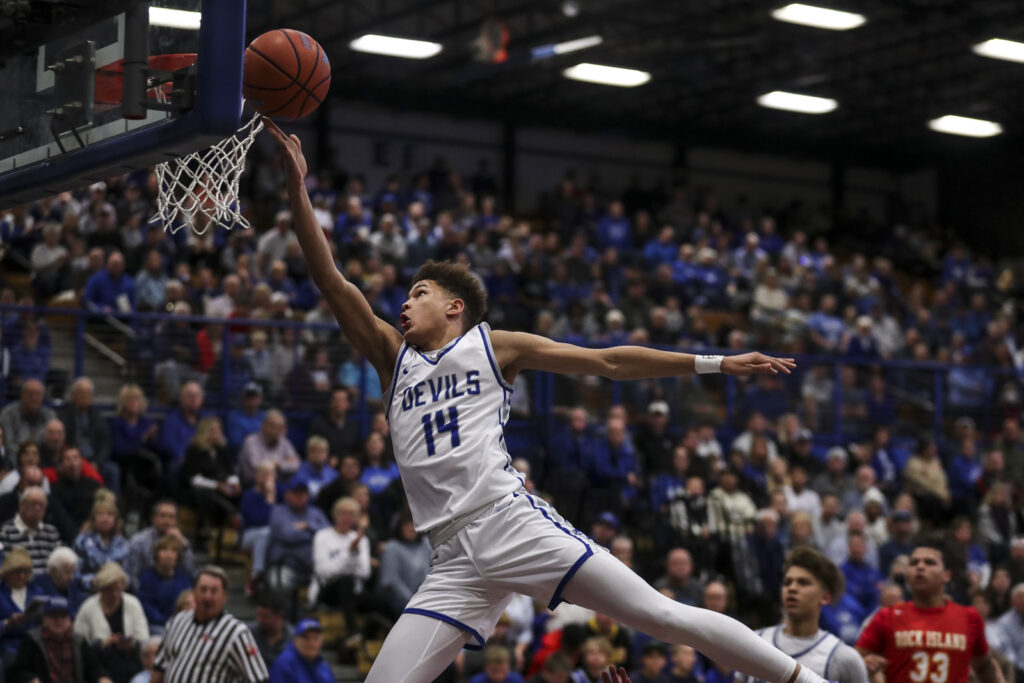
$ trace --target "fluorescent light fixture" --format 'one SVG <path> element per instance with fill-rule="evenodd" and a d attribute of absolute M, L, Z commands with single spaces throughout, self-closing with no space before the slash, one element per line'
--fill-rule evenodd
<path fill-rule="evenodd" d="M 586 63 L 580 63 L 563 71 L 563 75 L 570 79 L 599 84 L 621 87 L 635 87 L 646 83 L 651 80 L 651 74 L 640 70 Z"/>
<path fill-rule="evenodd" d="M 536 60 L 569 53 L 589 48 L 603 43 L 603 37 L 599 35 L 593 35 L 554 44 L 548 44 L 531 48 L 531 55 L 532 59 Z"/>
<path fill-rule="evenodd" d="M 992 58 L 1024 63 L 1024 43 L 996 38 L 994 38 L 977 44 L 972 47 L 972 50 L 979 55 Z"/>
<path fill-rule="evenodd" d="M 764 107 L 788 111 L 813 114 L 822 114 L 830 112 L 837 108 L 837 101 L 833 99 L 780 91 L 773 91 L 757 97 L 757 103 Z"/>
<path fill-rule="evenodd" d="M 201 21 L 201 13 L 196 11 L 191 11 L 159 7 L 149 7 L 149 22 L 151 26 L 155 26 L 191 30 L 199 30 Z"/>
<path fill-rule="evenodd" d="M 772 11 L 771 15 L 776 20 L 830 30 L 849 30 L 860 26 L 866 22 L 864 15 L 798 3 L 793 3 Z"/>
<path fill-rule="evenodd" d="M 367 34 L 351 41 L 349 45 L 351 49 L 361 52 L 414 59 L 426 59 L 437 55 L 442 49 L 442 45 L 434 42 L 374 34 Z"/>
<path fill-rule="evenodd" d="M 1003 132 L 1002 126 L 998 123 L 991 121 L 953 115 L 946 115 L 932 120 L 928 124 L 930 129 L 940 132 L 972 137 L 992 137 Z"/>

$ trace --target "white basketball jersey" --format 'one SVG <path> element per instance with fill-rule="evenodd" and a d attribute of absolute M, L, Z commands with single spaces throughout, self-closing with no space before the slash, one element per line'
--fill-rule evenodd
<path fill-rule="evenodd" d="M 502 497 L 523 486 L 522 476 L 512 467 L 502 430 L 509 416 L 512 388 L 501 375 L 490 342 L 488 325 L 482 322 L 443 348 L 426 354 L 403 342 L 399 352 L 391 385 L 384 397 L 388 403 L 387 416 L 391 429 L 395 455 L 417 532 L 426 532 Z"/>
<path fill-rule="evenodd" d="M 843 644 L 839 638 L 832 634 L 820 629 L 815 635 L 809 638 L 797 638 L 784 634 L 783 624 L 773 626 L 762 629 L 757 632 L 761 638 L 771 643 L 779 650 L 792 657 L 802 666 L 809 669 L 827 680 L 836 679 L 834 675 L 830 677 L 828 673 L 834 654 Z M 750 683 L 763 683 L 756 679 L 744 677 Z"/>

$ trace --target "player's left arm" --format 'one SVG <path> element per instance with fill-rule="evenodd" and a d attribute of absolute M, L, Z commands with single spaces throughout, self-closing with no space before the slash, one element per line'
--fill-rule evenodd
<path fill-rule="evenodd" d="M 614 380 L 625 380 L 668 377 L 695 373 L 695 355 L 636 346 L 620 346 L 598 349 L 591 349 L 554 341 L 541 336 L 523 332 L 493 331 L 491 337 L 498 363 L 506 379 L 514 378 L 518 372 L 529 369 L 554 372 L 562 374 L 581 374 L 602 376 Z M 773 358 L 758 352 L 724 357 L 721 364 L 721 373 L 742 376 L 757 374 L 789 374 L 796 362 L 790 358 Z"/>
<path fill-rule="evenodd" d="M 993 655 L 992 650 L 984 655 L 972 658 L 971 666 L 981 683 L 1006 683 L 1001 668 Z"/>

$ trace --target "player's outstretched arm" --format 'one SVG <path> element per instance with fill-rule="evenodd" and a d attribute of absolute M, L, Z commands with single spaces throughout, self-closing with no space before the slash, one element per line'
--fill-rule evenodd
<path fill-rule="evenodd" d="M 555 372 L 565 374 L 583 374 L 600 376 L 615 380 L 628 380 L 676 376 L 694 373 L 698 357 L 694 355 L 635 346 L 619 346 L 601 349 L 590 349 L 553 341 L 537 335 L 519 332 L 493 331 L 491 337 L 498 362 L 503 371 L 513 376 L 520 371 L 529 369 Z M 722 373 L 743 376 L 755 374 L 789 374 L 796 364 L 792 358 L 774 358 L 758 352 L 722 357 L 720 369 Z"/>
<path fill-rule="evenodd" d="M 287 188 L 293 216 L 294 229 L 314 283 L 328 302 L 344 334 L 378 371 L 384 385 L 389 380 L 397 354 L 402 342 L 402 335 L 393 327 L 373 314 L 372 310 L 361 291 L 341 274 L 335 265 L 328 242 L 316 218 L 304 183 L 307 167 L 298 136 L 287 136 L 270 118 L 264 117 L 263 121 L 268 131 L 278 143 L 284 157 L 287 176 Z"/>

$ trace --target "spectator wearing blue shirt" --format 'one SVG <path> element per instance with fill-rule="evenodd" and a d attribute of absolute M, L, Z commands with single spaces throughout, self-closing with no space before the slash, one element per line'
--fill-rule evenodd
<path fill-rule="evenodd" d="M 748 232 L 744 240 L 744 244 L 733 252 L 732 260 L 741 278 L 750 283 L 755 281 L 760 264 L 768 259 L 768 254 L 760 246 L 760 236 L 755 232 Z"/>
<path fill-rule="evenodd" d="M 179 557 L 184 547 L 182 540 L 175 535 L 167 534 L 153 546 L 153 565 L 140 573 L 137 595 L 144 611 L 152 633 L 154 627 L 160 630 L 174 613 L 177 600 L 182 592 L 192 587 L 191 577 L 184 569 L 178 566 Z"/>
<path fill-rule="evenodd" d="M 469 679 L 469 683 L 525 683 L 523 677 L 518 673 L 511 671 L 511 655 L 507 647 L 500 645 L 490 645 L 485 648 L 483 655 L 484 670 Z"/>
<path fill-rule="evenodd" d="M 634 449 L 628 438 L 626 422 L 622 417 L 611 417 L 606 422 L 607 438 L 596 441 L 591 468 L 593 488 L 590 497 L 595 498 L 599 509 L 620 510 L 624 501 L 632 499 L 641 484 L 637 471 L 637 464 Z"/>
<path fill-rule="evenodd" d="M 624 207 L 622 202 L 614 201 L 609 204 L 607 214 L 598 219 L 596 241 L 601 248 L 614 247 L 620 250 L 627 250 L 631 247 L 632 233 L 632 227 L 630 219 L 624 215 Z"/>
<path fill-rule="evenodd" d="M 865 536 L 858 532 L 850 532 L 848 538 L 848 559 L 839 566 L 846 580 L 847 591 L 860 605 L 866 614 L 877 608 L 878 604 L 883 577 L 878 569 L 871 565 L 867 560 L 868 545 Z"/>
<path fill-rule="evenodd" d="M 123 255 L 117 251 L 113 251 L 107 258 L 106 268 L 94 273 L 87 282 L 83 295 L 87 308 L 104 313 L 129 313 L 135 310 L 135 290 L 134 279 L 129 275 L 125 274 L 125 264 Z"/>
<path fill-rule="evenodd" d="M 79 566 L 79 558 L 75 551 L 65 546 L 61 546 L 55 549 L 50 555 L 47 561 L 47 572 L 35 577 L 30 585 L 35 588 L 38 595 L 63 598 L 67 600 L 71 615 L 74 616 L 81 605 L 89 594 L 82 586 L 76 574 Z"/>
<path fill-rule="evenodd" d="M 853 646 L 860 634 L 862 624 L 870 613 L 864 609 L 855 597 L 848 590 L 833 604 L 823 605 L 819 623 L 823 629 L 837 636 L 847 644 Z"/>
<path fill-rule="evenodd" d="M 827 294 L 822 297 L 818 311 L 810 316 L 807 322 L 807 326 L 811 333 L 811 338 L 817 350 L 829 353 L 836 351 L 841 343 L 845 329 L 842 319 L 836 315 L 837 304 L 836 297 L 831 294 Z"/>
<path fill-rule="evenodd" d="M 331 667 L 321 654 L 323 643 L 323 632 L 319 621 L 312 618 L 300 620 L 294 631 L 294 637 L 274 662 L 270 669 L 270 680 L 276 683 L 334 683 L 335 679 Z"/>
<path fill-rule="evenodd" d="M 317 507 L 309 504 L 310 499 L 307 482 L 294 478 L 289 482 L 284 497 L 286 502 L 274 506 L 270 519 L 270 541 L 267 553 L 267 565 L 276 569 L 268 574 L 272 587 L 279 590 L 289 590 L 310 580 L 313 566 L 313 538 L 317 531 L 330 525 L 324 513 Z"/>
<path fill-rule="evenodd" d="M 279 501 L 278 488 L 276 482 L 276 467 L 274 462 L 268 461 L 261 464 L 256 471 L 253 485 L 243 493 L 240 504 L 240 512 L 242 523 L 242 548 L 252 551 L 252 563 L 250 575 L 247 581 L 245 590 L 247 597 L 256 595 L 258 583 L 264 572 L 268 546 L 270 541 L 270 519 L 273 508 Z"/>
<path fill-rule="evenodd" d="M 155 421 L 145 415 L 147 404 L 142 388 L 135 384 L 122 385 L 118 398 L 115 416 L 110 418 L 108 424 L 111 442 L 111 456 L 121 469 L 125 479 L 124 495 L 130 507 L 158 490 L 163 469 L 160 457 L 156 452 L 158 448 L 156 440 L 159 428 Z"/>
<path fill-rule="evenodd" d="M 204 398 L 203 390 L 197 382 L 187 382 L 180 388 L 178 408 L 169 414 L 160 429 L 156 442 L 165 462 L 165 478 L 174 491 L 178 473 L 184 460 L 185 452 L 195 434 L 199 421 Z"/>
<path fill-rule="evenodd" d="M 254 381 L 250 381 L 243 387 L 241 407 L 229 411 L 227 419 L 226 434 L 230 451 L 234 453 L 240 450 L 245 439 L 249 435 L 260 431 L 266 412 L 262 407 L 263 390 L 261 385 Z"/>
<path fill-rule="evenodd" d="M 648 241 L 644 247 L 644 262 L 649 267 L 655 267 L 664 264 L 673 264 L 678 254 L 675 237 L 675 232 L 673 226 L 663 226 L 656 237 Z"/>
<path fill-rule="evenodd" d="M 315 499 L 322 488 L 338 477 L 338 471 L 328 464 L 329 448 L 329 443 L 325 437 L 315 435 L 308 438 L 306 445 L 306 458 L 297 471 L 295 477 L 307 483 L 311 497 Z"/>
<path fill-rule="evenodd" d="M 878 373 L 870 378 L 865 395 L 866 414 L 868 423 L 877 427 L 890 427 L 895 423 L 897 412 L 896 405 L 888 391 L 884 377 Z"/>
<path fill-rule="evenodd" d="M 12 369 L 11 373 L 17 383 L 31 379 L 35 379 L 45 383 L 50 364 L 50 347 L 40 344 L 40 332 L 37 324 L 30 321 L 24 325 L 22 332 L 21 339 L 11 352 L 10 359 Z"/>
<path fill-rule="evenodd" d="M 891 433 L 888 426 L 879 426 L 875 428 L 871 444 L 870 443 L 871 455 L 870 464 L 875 473 L 876 485 L 881 490 L 890 495 L 898 492 L 900 487 L 900 468 L 897 464 L 891 443 Z"/>
<path fill-rule="evenodd" d="M 977 508 L 980 501 L 980 495 L 978 486 L 983 474 L 983 467 L 977 456 L 977 444 L 973 438 L 965 438 L 961 443 L 957 453 L 947 467 L 947 477 L 954 508 L 967 514 L 973 514 Z"/>
<path fill-rule="evenodd" d="M 873 322 L 870 316 L 864 315 L 858 317 L 856 323 L 856 331 L 845 335 L 842 342 L 842 351 L 847 358 L 863 360 L 880 360 L 881 356 L 877 342 L 872 332 Z"/>
<path fill-rule="evenodd" d="M 333 239 L 340 247 L 351 239 L 359 227 L 371 228 L 373 219 L 371 213 L 363 208 L 361 199 L 353 194 L 346 199 L 346 211 L 337 216 L 334 226 Z"/>
<path fill-rule="evenodd" d="M 354 398 L 362 397 L 365 401 L 375 401 L 382 398 L 382 390 L 378 373 L 366 363 L 360 353 L 353 348 L 349 359 L 342 364 L 337 373 L 337 379 L 340 384 L 356 391 Z"/>
<path fill-rule="evenodd" d="M 135 282 L 136 298 L 140 311 L 144 309 L 154 311 L 160 310 L 165 301 L 165 295 L 168 278 L 164 268 L 164 262 L 161 254 L 156 248 L 147 252 L 144 270 L 138 274 Z"/>

